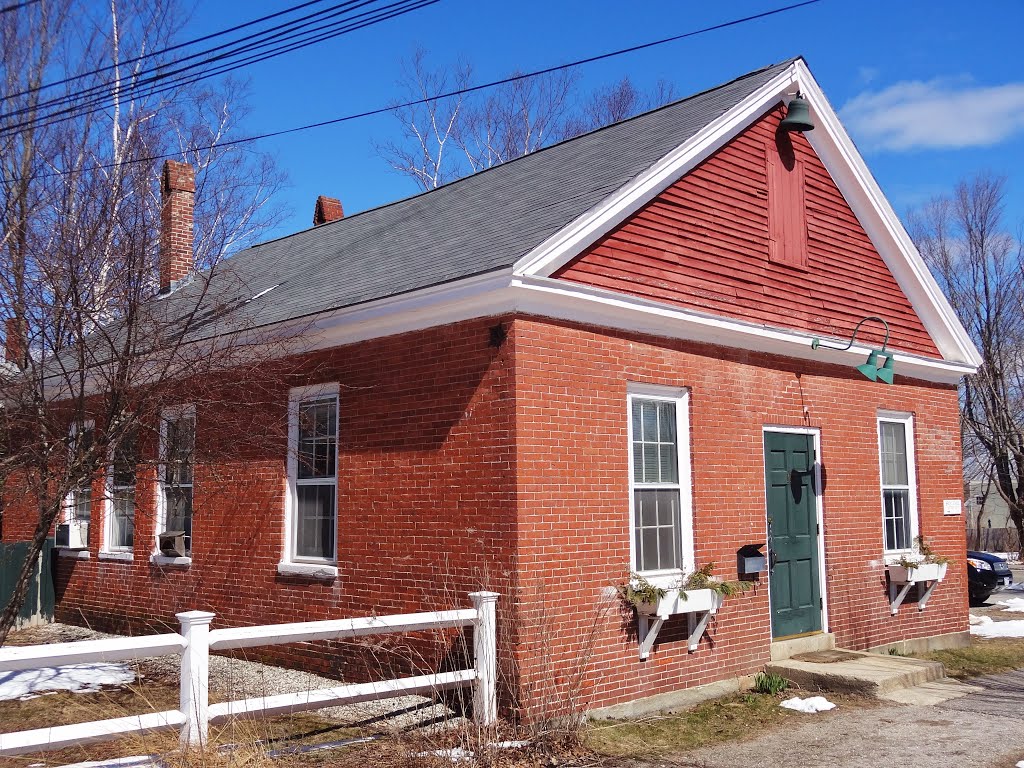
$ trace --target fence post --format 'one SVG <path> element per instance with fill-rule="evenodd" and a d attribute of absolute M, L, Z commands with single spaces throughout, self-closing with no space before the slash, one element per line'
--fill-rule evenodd
<path fill-rule="evenodd" d="M 209 626 L 216 614 L 202 611 L 190 611 L 175 614 L 181 625 L 181 633 L 186 641 L 181 662 L 180 695 L 180 709 L 187 720 L 181 731 L 181 744 L 188 747 L 201 747 L 205 745 L 208 731 L 209 679 Z"/>
<path fill-rule="evenodd" d="M 497 669 L 496 646 L 496 603 L 500 595 L 494 592 L 482 591 L 469 594 L 477 614 L 474 623 L 474 655 L 477 678 L 474 696 L 474 719 L 479 726 L 490 726 L 497 720 Z"/>

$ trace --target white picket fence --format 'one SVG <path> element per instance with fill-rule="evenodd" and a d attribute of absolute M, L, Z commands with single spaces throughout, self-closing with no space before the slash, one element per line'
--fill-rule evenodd
<path fill-rule="evenodd" d="M 0 755 L 13 755 L 113 739 L 126 734 L 180 729 L 182 744 L 196 747 L 206 742 L 209 724 L 235 718 L 288 713 L 414 694 L 431 695 L 439 691 L 474 685 L 474 720 L 482 726 L 492 725 L 497 716 L 496 689 L 496 592 L 478 592 L 469 594 L 474 608 L 424 613 L 210 630 L 215 614 L 196 610 L 177 614 L 182 633 L 8 648 L 0 649 L 0 673 L 80 663 L 121 661 L 154 656 L 177 654 L 181 656 L 180 709 L 69 725 L 0 734 Z M 330 688 L 209 704 L 209 651 L 413 632 L 473 626 L 474 667 L 454 671 L 359 684 L 345 684 Z"/>

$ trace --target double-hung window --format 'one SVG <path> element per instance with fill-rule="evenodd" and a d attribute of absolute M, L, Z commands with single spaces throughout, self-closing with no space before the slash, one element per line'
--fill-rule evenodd
<path fill-rule="evenodd" d="M 916 484 L 914 462 L 913 424 L 912 416 L 904 414 L 882 414 L 878 419 L 884 548 L 886 553 L 911 552 L 917 533 Z"/>
<path fill-rule="evenodd" d="M 642 574 L 678 573 L 693 567 L 693 542 L 689 476 L 689 446 L 687 396 L 685 390 L 636 385 L 629 392 L 629 418 L 632 570 Z"/>
<path fill-rule="evenodd" d="M 338 390 L 336 384 L 293 389 L 289 403 L 289 474 L 290 496 L 288 550 L 286 559 L 293 562 L 332 563 L 336 561 L 337 519 L 337 474 Z"/>
<path fill-rule="evenodd" d="M 132 552 L 134 541 L 136 473 L 136 445 L 135 432 L 123 436 L 113 453 L 109 474 L 109 497 L 105 549 L 109 552 Z"/>
<path fill-rule="evenodd" d="M 187 556 L 191 556 L 193 523 L 193 493 L 195 454 L 195 411 L 191 406 L 165 410 L 161 423 L 160 502 L 162 508 L 164 533 L 179 532 L 184 535 L 184 549 Z"/>
<path fill-rule="evenodd" d="M 56 533 L 56 545 L 80 549 L 88 548 L 89 529 L 91 520 L 92 498 L 91 477 L 82 477 L 70 491 L 65 499 L 64 523 L 58 526 Z M 94 422 L 86 421 L 81 426 L 73 425 L 70 431 L 68 443 L 69 447 L 69 461 L 72 467 L 88 464 L 87 457 L 93 447 L 94 433 Z"/>

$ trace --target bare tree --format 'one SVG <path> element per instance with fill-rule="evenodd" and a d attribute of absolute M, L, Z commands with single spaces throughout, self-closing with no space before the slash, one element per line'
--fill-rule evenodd
<path fill-rule="evenodd" d="M 4 320 L 9 361 L 0 368 L 0 485 L 13 487 L 35 506 L 35 527 L 14 595 L 0 614 L 0 645 L 17 617 L 43 545 L 71 499 L 145 432 L 152 438 L 165 405 L 187 392 L 199 397 L 212 372 L 231 371 L 233 376 L 266 375 L 266 361 L 286 339 L 269 340 L 236 323 L 229 338 L 213 343 L 203 331 L 229 310 L 238 310 L 250 294 L 233 276 L 225 257 L 277 222 L 281 212 L 268 202 L 282 179 L 267 157 L 224 145 L 238 119 L 239 85 L 225 81 L 213 87 L 188 83 L 161 93 L 135 86 L 144 70 L 171 62 L 142 56 L 167 48 L 183 19 L 173 0 L 111 0 L 105 9 L 81 0 L 50 0 L 0 15 L 0 319 Z M 171 296 L 156 301 L 161 206 L 157 157 L 171 151 L 194 165 L 199 203 L 195 210 L 197 271 L 189 284 Z M 59 95 L 72 98 L 97 87 L 106 95 L 100 108 L 85 107 L 58 114 L 47 102 Z M 60 81 L 61 88 L 40 88 L 44 83 Z"/>
<path fill-rule="evenodd" d="M 573 68 L 527 78 L 514 71 L 512 80 L 486 92 L 458 93 L 472 86 L 472 67 L 464 61 L 450 67 L 430 68 L 425 50 L 419 49 L 404 66 L 399 86 L 403 94 L 402 103 L 422 101 L 412 106 L 396 106 L 393 113 L 400 125 L 401 139 L 375 145 L 378 152 L 395 171 L 412 179 L 423 190 L 432 189 L 454 180 L 525 155 L 549 145 L 629 117 L 641 111 L 663 105 L 673 98 L 671 87 L 661 81 L 649 94 L 638 90 L 627 76 L 613 86 L 599 88 L 588 96 L 579 95 L 579 72 Z M 454 95 L 437 99 L 446 92 Z"/>
<path fill-rule="evenodd" d="M 671 84 L 660 80 L 650 92 L 639 91 L 628 77 L 623 77 L 618 83 L 597 89 L 567 123 L 567 136 L 579 135 L 628 118 L 639 113 L 665 105 L 675 99 L 674 89 Z"/>
<path fill-rule="evenodd" d="M 1020 541 L 1024 543 L 1024 271 L 1022 239 L 1007 232 L 1003 226 L 1005 179 L 983 174 L 957 185 L 951 197 L 937 198 L 910 216 L 911 231 L 918 247 L 977 346 L 984 362 L 977 374 L 965 377 L 961 391 L 961 414 L 968 479 L 991 479 L 992 487 L 1006 503 Z"/>

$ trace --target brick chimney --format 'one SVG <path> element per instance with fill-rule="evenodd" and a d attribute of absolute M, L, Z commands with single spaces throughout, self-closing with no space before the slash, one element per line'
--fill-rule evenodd
<path fill-rule="evenodd" d="M 317 198 L 314 212 L 313 223 L 316 226 L 343 218 L 344 214 L 341 202 L 337 199 L 328 197 L 322 195 Z"/>
<path fill-rule="evenodd" d="M 160 244 L 160 293 L 166 293 L 192 271 L 194 265 L 193 242 L 195 179 L 193 167 L 189 163 L 166 160 L 163 167 L 161 190 L 162 202 Z"/>
<path fill-rule="evenodd" d="M 20 368 L 24 368 L 26 351 L 26 340 L 23 333 L 20 331 L 21 325 L 16 317 L 12 317 L 5 320 L 5 360 L 16 365 Z"/>

